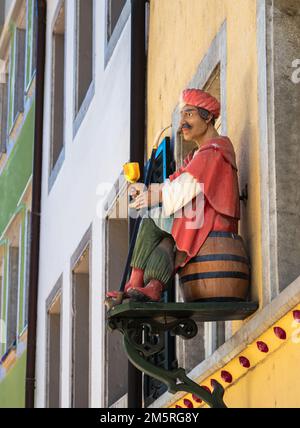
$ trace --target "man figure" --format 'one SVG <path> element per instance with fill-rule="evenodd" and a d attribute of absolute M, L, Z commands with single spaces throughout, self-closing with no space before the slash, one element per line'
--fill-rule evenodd
<path fill-rule="evenodd" d="M 180 129 L 183 134 L 185 141 L 193 141 L 198 145 L 198 149 L 190 153 L 184 161 L 183 166 L 170 176 L 163 185 L 151 184 L 147 190 L 142 183 L 137 183 L 131 186 L 131 193 L 134 199 L 131 207 L 139 210 L 145 208 L 149 209 L 150 218 L 144 218 L 141 224 L 135 246 L 131 263 L 132 270 L 130 278 L 125 287 L 125 296 L 138 301 L 159 301 L 169 279 L 192 258 L 196 256 L 211 231 L 238 232 L 239 208 L 239 195 L 236 164 L 233 146 L 228 137 L 219 136 L 214 126 L 216 120 L 220 114 L 220 103 L 208 93 L 198 89 L 187 89 L 182 92 Z M 110 292 L 107 296 L 115 298 L 115 292 Z M 158 208 L 159 204 L 163 205 L 162 209 Z"/>

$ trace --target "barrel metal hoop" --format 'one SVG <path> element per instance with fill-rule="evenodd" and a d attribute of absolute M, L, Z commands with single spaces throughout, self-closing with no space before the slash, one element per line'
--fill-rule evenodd
<path fill-rule="evenodd" d="M 231 232 L 219 231 L 211 231 L 208 235 L 208 237 L 222 237 L 236 239 L 242 240 L 241 236 L 240 236 L 237 234 Z"/>
<path fill-rule="evenodd" d="M 189 263 L 205 262 L 210 261 L 234 261 L 244 263 L 248 265 L 249 265 L 249 260 L 245 257 L 240 256 L 231 254 L 212 254 L 210 255 L 205 255 L 197 256 L 190 260 Z"/>
<path fill-rule="evenodd" d="M 203 279 L 224 278 L 237 278 L 247 280 L 249 279 L 249 275 L 242 272 L 230 271 L 218 271 L 214 272 L 208 272 L 191 274 L 183 276 L 180 279 L 182 283 L 188 282 L 199 279 Z"/>

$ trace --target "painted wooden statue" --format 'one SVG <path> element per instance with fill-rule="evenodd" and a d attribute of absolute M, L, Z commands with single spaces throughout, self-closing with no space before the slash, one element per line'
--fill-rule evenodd
<path fill-rule="evenodd" d="M 238 182 L 234 148 L 229 138 L 218 134 L 214 126 L 220 114 L 220 103 L 208 93 L 198 89 L 185 89 L 181 95 L 181 112 L 180 131 L 183 135 L 185 141 L 194 141 L 198 146 L 185 159 L 183 165 L 161 185 L 151 184 L 146 190 L 142 183 L 134 183 L 130 189 L 133 200 L 131 207 L 139 210 L 147 208 L 148 215 L 142 220 L 135 245 L 131 262 L 132 271 L 124 291 L 126 297 L 136 301 L 158 302 L 170 279 L 177 271 L 180 275 L 183 294 L 185 301 L 194 301 L 206 299 L 221 299 L 238 300 L 245 299 L 247 294 L 249 267 L 242 240 L 238 235 L 238 222 L 240 215 Z M 116 292 L 110 292 L 107 297 L 116 298 Z"/>

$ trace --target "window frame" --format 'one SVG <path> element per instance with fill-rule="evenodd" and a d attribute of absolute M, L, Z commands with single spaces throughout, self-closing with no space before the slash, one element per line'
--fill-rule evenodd
<path fill-rule="evenodd" d="M 24 96 L 27 96 L 31 86 L 33 80 L 36 74 L 36 59 L 35 62 L 35 67 L 33 67 L 34 61 L 34 56 L 36 56 L 36 46 L 37 24 L 37 19 L 36 15 L 37 11 L 37 5 L 36 0 L 26 0 L 26 31 L 25 54 L 25 73 L 24 80 Z M 29 13 L 29 2 L 31 5 L 31 16 Z"/>
<path fill-rule="evenodd" d="M 9 243 L 8 248 L 8 277 L 6 295 L 6 336 L 7 340 L 6 345 L 6 350 L 11 349 L 14 343 L 18 341 L 18 329 L 17 331 L 18 323 L 18 304 L 19 296 L 20 274 L 19 270 L 20 266 L 20 248 L 9 245 L 12 243 Z M 17 248 L 18 252 L 18 261 L 17 284 L 13 284 L 16 288 L 15 292 L 17 293 L 16 298 L 17 307 L 16 308 L 16 313 L 9 316 L 9 311 L 11 292 L 11 271 L 10 256 L 11 250 Z M 15 322 L 16 327 L 13 336 L 13 340 L 11 343 L 10 338 L 9 329 L 11 325 L 9 321 Z M 15 315 L 15 317 L 11 316 Z"/>
<path fill-rule="evenodd" d="M 93 257 L 92 250 L 93 252 L 93 231 L 92 224 L 90 224 L 72 255 L 70 259 L 69 269 L 70 303 L 70 346 L 71 351 L 69 356 L 70 378 L 69 387 L 70 407 L 73 408 L 74 400 L 74 379 L 75 367 L 74 362 L 75 340 L 75 316 L 73 311 L 74 299 L 75 295 L 74 290 L 75 285 L 74 276 L 74 269 L 76 269 L 77 264 L 80 263 L 80 259 L 88 250 L 89 254 L 89 330 L 89 350 L 88 348 L 89 356 L 88 385 L 88 407 L 90 407 L 92 402 L 92 345 L 93 341 L 92 330 L 93 326 L 92 319 L 92 279 Z"/>
<path fill-rule="evenodd" d="M 105 30 L 104 38 L 105 42 L 104 51 L 104 68 L 106 68 L 112 56 L 116 46 L 117 45 L 122 33 L 125 26 L 131 13 L 131 1 L 127 0 L 117 21 L 114 29 L 108 41 L 108 22 L 109 0 L 105 0 L 105 18 L 104 32 Z"/>
<path fill-rule="evenodd" d="M 61 375 L 62 369 L 62 352 L 63 324 L 63 275 L 62 273 L 47 298 L 45 302 L 45 315 L 46 337 L 46 342 L 45 353 L 46 357 L 45 368 L 45 407 L 49 409 L 49 384 L 50 378 L 49 374 L 50 370 L 49 358 L 50 340 L 50 321 L 49 317 L 51 314 L 51 309 L 57 300 L 60 299 L 60 360 L 59 364 L 60 364 L 59 370 Z M 62 378 L 60 375 L 59 388 L 59 407 L 61 407 L 62 399 Z"/>
<path fill-rule="evenodd" d="M 18 290 L 18 297 L 17 320 L 17 343 L 27 327 L 27 319 L 26 309 L 28 309 L 27 290 L 27 277 L 29 273 L 28 256 L 28 244 L 30 240 L 28 233 L 29 221 L 30 217 L 30 213 L 26 208 L 22 215 L 19 226 L 19 267 Z"/>
<path fill-rule="evenodd" d="M 49 151 L 48 174 L 48 192 L 49 194 L 54 184 L 64 162 L 65 156 L 66 122 L 66 63 L 67 57 L 66 48 L 67 44 L 66 35 L 66 18 L 67 4 L 65 0 L 59 0 L 56 10 L 53 17 L 51 28 L 51 58 L 50 71 L 51 75 L 50 92 L 50 120 Z M 63 126 L 62 147 L 54 165 L 52 159 L 54 136 L 53 130 L 54 122 L 53 118 L 55 106 L 54 103 L 54 97 L 55 73 L 54 75 L 55 67 L 55 27 L 62 8 L 64 8 L 64 65 L 63 100 L 64 98 L 63 107 Z"/>
<path fill-rule="evenodd" d="M 8 125 L 8 94 L 9 82 L 9 78 L 7 73 L 4 74 L 5 78 L 5 82 L 0 82 L 1 101 L 0 110 L 0 158 L 7 152 L 8 138 L 8 131 L 7 133 Z"/>
<path fill-rule="evenodd" d="M 78 42 L 78 5 L 80 0 L 75 0 L 74 13 L 74 28 L 73 39 L 74 43 L 73 66 L 73 129 L 73 138 L 74 140 L 80 127 L 86 115 L 95 94 L 95 79 L 96 37 L 96 0 L 92 0 L 93 8 L 93 16 L 92 20 L 93 26 L 92 45 L 93 43 L 92 52 L 92 80 L 88 89 L 87 90 L 78 112 L 76 112 L 77 87 L 76 83 L 78 74 L 78 56 L 77 52 Z"/>
<path fill-rule="evenodd" d="M 2 31 L 5 21 L 5 3 L 4 1 L 0 3 L 0 32 Z"/>
<path fill-rule="evenodd" d="M 25 284 L 22 284 L 21 271 L 22 273 L 22 265 L 23 253 L 24 249 L 22 244 L 23 242 L 23 236 L 24 228 L 23 219 L 22 219 L 19 225 L 19 229 L 18 250 L 18 272 L 17 301 L 16 327 L 16 342 L 18 345 L 20 334 L 20 316 L 21 314 L 20 307 L 22 303 L 21 300 L 21 290 L 23 293 L 22 286 Z"/>
<path fill-rule="evenodd" d="M 12 133 L 20 115 L 24 113 L 24 93 L 25 71 L 25 57 L 26 35 L 26 28 L 25 30 L 14 25 L 12 32 L 10 47 L 9 52 L 9 76 L 8 99 L 8 106 L 7 119 L 8 123 L 7 128 L 7 134 L 8 138 Z M 20 35 L 23 31 L 24 41 L 24 46 L 23 55 L 24 55 L 20 61 L 22 61 L 21 65 L 19 64 L 18 59 L 18 54 L 20 47 L 18 43 L 20 43 L 18 31 Z M 22 82 L 20 88 L 17 88 L 22 92 L 20 93 L 17 92 L 16 81 Z M 20 99 L 17 102 L 15 98 L 16 97 Z M 16 105 L 16 102 L 20 103 L 20 105 Z M 20 77 L 18 74 L 20 71 Z"/>
<path fill-rule="evenodd" d="M 0 277 L 1 280 L 0 285 L 0 324 L 1 322 L 0 329 L 0 359 L 2 356 L 2 351 L 3 347 L 5 344 L 2 340 L 2 334 L 7 334 L 6 333 L 6 329 L 5 328 L 5 333 L 2 331 L 3 326 L 2 322 L 6 323 L 6 321 L 2 316 L 3 310 L 2 310 L 4 302 L 4 289 L 6 285 L 5 276 L 6 272 L 5 261 L 5 254 L 3 254 L 0 258 L 0 270 L 1 268 Z"/>
<path fill-rule="evenodd" d="M 31 218 L 31 213 L 28 209 L 25 214 L 24 225 L 24 234 L 25 234 L 23 251 L 24 249 L 24 277 L 23 282 L 24 280 L 23 297 L 23 332 L 27 328 L 28 322 L 28 304 L 29 292 L 28 294 L 29 287 L 30 253 L 30 240 Z"/>
<path fill-rule="evenodd" d="M 14 68 L 15 70 L 15 33 L 14 33 L 10 40 L 9 54 L 8 58 L 8 89 L 7 112 L 7 132 L 8 138 L 13 128 L 13 113 L 14 97 L 14 93 L 12 90 L 13 84 L 14 86 L 15 73 Z"/>
<path fill-rule="evenodd" d="M 3 343 L 0 342 L 0 358 L 8 351 L 7 344 L 7 322 L 8 300 L 8 290 L 9 268 L 8 270 L 9 262 L 9 254 L 8 247 L 9 249 L 9 244 L 8 240 L 4 240 L 3 243 L 4 248 L 2 260 L 3 264 L 2 288 L 1 294 L 2 292 L 1 301 L 2 299 L 0 310 L 1 315 L 2 319 L 5 323 L 5 337 L 6 341 Z"/>
<path fill-rule="evenodd" d="M 109 238 L 108 227 L 109 217 L 115 215 L 118 211 L 117 206 L 119 203 L 120 199 L 124 198 L 128 189 L 128 184 L 125 179 L 123 173 L 120 172 L 113 186 L 106 196 L 103 202 L 103 210 L 101 223 L 102 235 L 102 247 L 104 250 L 102 253 L 101 264 L 106 267 L 102 271 L 102 281 L 103 287 L 101 290 L 103 299 L 105 299 L 106 293 L 109 289 L 108 265 L 107 263 L 109 256 Z M 108 351 L 108 336 L 109 332 L 105 328 L 102 335 L 101 345 L 104 352 L 104 356 L 101 369 L 102 388 L 105 392 L 103 395 L 101 405 L 103 407 L 108 407 L 109 398 L 109 394 L 107 386 L 108 382 L 108 369 L 107 365 Z M 118 402 L 128 401 L 128 391 L 114 403 L 109 406 L 109 408 L 115 408 Z M 102 317 L 103 325 L 105 324 L 105 312 Z"/>
<path fill-rule="evenodd" d="M 9 291 L 9 284 L 10 280 L 9 275 L 10 255 L 9 249 L 10 245 L 9 241 L 6 248 L 7 255 L 6 260 L 6 268 L 5 266 L 6 271 L 6 275 L 5 292 L 5 297 L 4 301 L 5 309 L 5 319 L 4 317 L 6 324 L 6 342 L 4 348 L 4 352 L 5 354 L 8 350 L 8 311 Z"/>
<path fill-rule="evenodd" d="M 13 215 L 6 230 L 5 234 L 0 242 L 0 245 L 3 246 L 2 258 L 4 261 L 4 276 L 2 291 L 2 303 L 0 307 L 0 316 L 2 316 L 6 324 L 6 336 L 7 342 L 4 347 L 4 351 L 2 352 L 3 348 L 0 342 L 0 357 L 10 350 L 14 341 L 10 344 L 8 341 L 9 336 L 8 332 L 9 324 L 9 319 L 11 322 L 11 316 L 9 316 L 9 312 L 11 275 L 11 262 L 10 264 L 11 249 L 17 248 L 18 254 L 17 271 L 18 275 L 15 283 L 16 289 L 16 302 L 15 300 L 16 313 L 15 324 L 16 322 L 15 340 L 17 346 L 27 326 L 23 326 L 24 322 L 24 312 L 23 308 L 25 296 L 24 293 L 24 277 L 22 274 L 22 269 L 24 269 L 24 273 L 26 269 L 25 262 L 25 253 L 26 239 L 25 232 L 27 210 L 25 206 L 22 202 Z"/>

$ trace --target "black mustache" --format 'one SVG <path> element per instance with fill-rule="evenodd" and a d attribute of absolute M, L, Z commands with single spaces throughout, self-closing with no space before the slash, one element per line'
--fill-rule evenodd
<path fill-rule="evenodd" d="M 184 124 L 180 127 L 180 131 L 184 128 L 191 129 L 192 127 L 192 126 L 188 124 Z"/>

